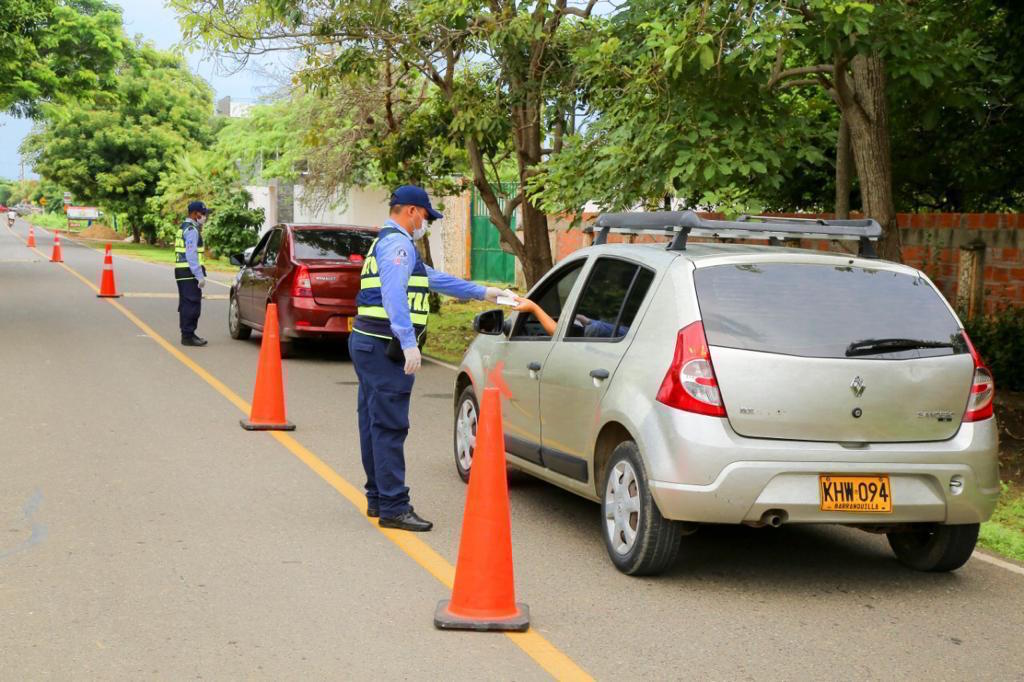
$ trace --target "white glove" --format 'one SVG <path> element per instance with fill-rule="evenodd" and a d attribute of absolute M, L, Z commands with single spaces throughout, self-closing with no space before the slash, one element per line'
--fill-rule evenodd
<path fill-rule="evenodd" d="M 199 288 L 202 289 L 204 288 L 206 283 L 206 279 L 204 277 L 203 279 L 199 279 L 197 283 L 198 283 Z"/>
<path fill-rule="evenodd" d="M 414 346 L 407 349 L 403 349 L 403 353 L 405 357 L 405 363 L 404 370 L 405 374 L 410 375 L 415 373 L 420 368 L 422 360 L 420 351 L 418 347 Z"/>
<path fill-rule="evenodd" d="M 503 291 L 496 287 L 486 287 L 485 300 L 492 303 L 496 303 L 498 296 L 502 295 Z"/>

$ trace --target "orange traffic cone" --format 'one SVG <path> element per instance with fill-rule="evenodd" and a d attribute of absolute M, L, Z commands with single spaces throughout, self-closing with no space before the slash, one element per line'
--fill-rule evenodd
<path fill-rule="evenodd" d="M 55 231 L 54 234 L 54 238 L 53 249 L 50 261 L 60 263 L 58 262 L 63 262 L 60 243 L 59 232 Z"/>
<path fill-rule="evenodd" d="M 249 419 L 239 422 L 247 430 L 295 430 L 295 425 L 286 420 L 277 310 L 276 304 L 271 303 L 267 305 L 257 376 L 252 405 Z"/>
<path fill-rule="evenodd" d="M 28 239 L 25 245 L 30 248 L 36 248 L 36 243 L 34 235 L 34 229 L 30 224 Z"/>
<path fill-rule="evenodd" d="M 484 391 L 479 424 L 465 509 L 452 598 L 439 603 L 434 616 L 435 627 L 442 629 L 524 631 L 529 628 L 529 610 L 527 605 L 515 601 L 509 503 L 504 452 L 499 388 L 487 387 Z"/>
<path fill-rule="evenodd" d="M 111 244 L 106 245 L 103 269 L 98 297 L 108 297 L 113 298 L 120 297 L 116 290 L 112 261 Z"/>

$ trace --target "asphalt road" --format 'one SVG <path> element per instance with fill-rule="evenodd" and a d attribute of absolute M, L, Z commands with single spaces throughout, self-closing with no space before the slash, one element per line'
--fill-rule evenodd
<path fill-rule="evenodd" d="M 170 268 L 115 257 L 118 288 L 130 295 L 111 305 L 65 268 L 48 262 L 51 236 L 36 229 L 40 255 L 0 227 L 0 679 L 74 678 L 527 679 L 588 674 L 598 679 L 806 679 L 839 678 L 1024 679 L 1024 575 L 977 559 L 953 575 L 918 574 L 897 565 L 882 537 L 832 527 L 708 528 L 685 540 L 678 565 L 657 579 L 623 577 L 608 562 L 599 532 L 597 506 L 539 482 L 515 477 L 510 488 L 518 597 L 531 606 L 533 629 L 528 637 L 435 631 L 431 617 L 455 562 L 465 489 L 455 471 L 451 449 L 452 371 L 429 363 L 417 377 L 407 458 L 414 505 L 437 525 L 430 534 L 383 533 L 365 519 L 349 486 L 362 487 L 355 414 L 356 377 L 341 347 L 306 347 L 285 364 L 288 416 L 299 428 L 290 438 L 242 431 L 236 396 L 251 399 L 260 340 L 232 341 L 226 331 L 226 299 L 206 300 L 199 331 L 211 344 L 200 349 L 178 347 L 175 289 Z M 98 284 L 103 254 L 63 239 L 65 265 Z M 227 288 L 210 285 L 207 294 L 226 295 Z"/>

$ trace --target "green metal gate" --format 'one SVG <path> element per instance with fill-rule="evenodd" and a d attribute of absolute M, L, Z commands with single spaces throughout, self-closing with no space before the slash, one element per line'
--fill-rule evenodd
<path fill-rule="evenodd" d="M 486 205 L 474 186 L 472 191 L 470 272 L 472 280 L 502 283 L 511 283 L 515 281 L 515 259 L 513 255 L 505 252 L 501 249 L 498 228 L 491 222 Z M 516 191 L 516 183 L 502 183 L 499 198 L 500 205 L 504 209 L 508 201 L 504 197 Z M 515 213 L 510 221 L 514 230 L 515 224 Z"/>

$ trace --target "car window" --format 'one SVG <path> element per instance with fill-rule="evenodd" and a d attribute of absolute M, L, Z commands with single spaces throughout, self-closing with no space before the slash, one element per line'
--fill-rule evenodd
<path fill-rule="evenodd" d="M 269 231 L 264 234 L 251 254 L 247 264 L 253 266 L 260 264 L 265 254 L 267 244 L 271 236 L 273 231 Z"/>
<path fill-rule="evenodd" d="M 267 243 L 265 254 L 262 261 L 264 266 L 272 266 L 276 264 L 277 259 L 280 249 L 283 234 L 283 230 L 279 228 L 273 231 Z"/>
<path fill-rule="evenodd" d="M 594 338 L 617 339 L 625 336 L 653 279 L 653 273 L 631 262 L 610 258 L 600 258 L 594 265 L 574 312 L 573 324 L 569 327 L 566 335 L 567 339 Z"/>
<path fill-rule="evenodd" d="M 545 283 L 543 287 L 530 296 L 547 314 L 557 321 L 565 307 L 569 295 L 582 269 L 585 259 L 580 259 L 563 266 L 563 271 L 557 272 Z M 519 314 L 511 338 L 538 338 L 545 339 L 550 338 L 534 315 L 527 315 Z"/>
<path fill-rule="evenodd" d="M 303 229 L 292 231 L 292 237 L 295 260 L 346 260 L 353 256 L 366 256 L 374 239 L 374 234 L 356 231 Z"/>
<path fill-rule="evenodd" d="M 851 345 L 876 340 L 911 339 L 943 343 L 950 347 L 917 348 L 865 356 L 877 359 L 924 357 L 967 352 L 956 320 L 935 290 L 919 275 L 864 267 L 785 263 L 758 263 L 700 268 L 693 274 L 707 341 L 710 345 L 807 357 L 846 358 Z"/>

